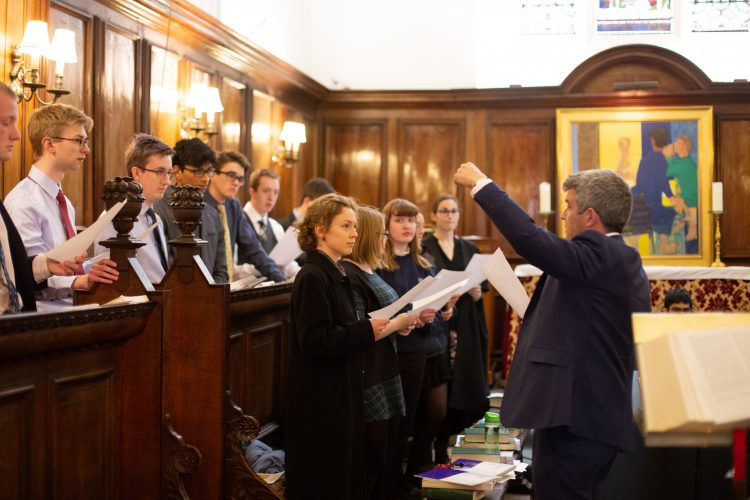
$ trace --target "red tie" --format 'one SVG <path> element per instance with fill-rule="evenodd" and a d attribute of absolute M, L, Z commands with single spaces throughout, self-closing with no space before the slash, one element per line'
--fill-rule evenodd
<path fill-rule="evenodd" d="M 62 218 L 66 229 L 67 239 L 69 239 L 76 235 L 76 233 L 69 216 L 66 199 L 62 190 L 59 190 L 56 197 Z M 79 266 L 77 270 L 76 269 L 76 274 L 80 275 L 84 274 L 83 266 Z"/>

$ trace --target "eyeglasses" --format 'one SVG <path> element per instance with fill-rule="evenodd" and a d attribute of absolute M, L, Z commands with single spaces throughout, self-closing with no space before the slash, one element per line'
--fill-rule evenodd
<path fill-rule="evenodd" d="M 245 181 L 245 176 L 238 176 L 235 172 L 227 171 L 217 171 L 214 173 L 225 175 L 231 182 L 238 181 L 240 185 L 243 185 Z"/>
<path fill-rule="evenodd" d="M 385 237 L 389 237 L 391 233 L 387 230 L 384 231 L 379 233 L 380 234 Z"/>
<path fill-rule="evenodd" d="M 167 178 L 171 181 L 175 174 L 171 171 L 163 169 L 154 170 L 141 167 L 137 167 L 141 170 L 148 172 L 154 173 L 158 178 L 162 179 Z"/>
<path fill-rule="evenodd" d="M 446 215 L 450 214 L 454 215 L 460 213 L 460 209 L 456 208 L 452 209 L 439 209 L 438 208 L 437 213 L 441 215 Z"/>
<path fill-rule="evenodd" d="M 58 140 L 63 140 L 75 142 L 79 144 L 79 148 L 82 149 L 89 144 L 88 139 L 89 138 L 76 138 L 56 137 L 57 136 L 48 138 Z"/>
<path fill-rule="evenodd" d="M 196 178 L 200 179 L 206 176 L 211 177 L 215 172 L 216 171 L 212 168 L 208 169 L 199 169 L 184 167 L 184 170 L 186 170 L 192 173 Z"/>

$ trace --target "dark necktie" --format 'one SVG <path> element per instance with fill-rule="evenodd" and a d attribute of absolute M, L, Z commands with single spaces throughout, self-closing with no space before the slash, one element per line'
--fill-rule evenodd
<path fill-rule="evenodd" d="M 156 243 L 161 264 L 165 272 L 168 270 L 168 265 L 166 257 L 164 250 L 163 242 L 160 231 L 160 229 L 157 225 L 153 232 Z M 148 208 L 146 212 L 149 222 L 149 226 L 157 222 L 154 212 L 152 208 Z"/>
<path fill-rule="evenodd" d="M 67 239 L 70 239 L 76 235 L 76 233 L 71 221 L 70 218 L 67 207 L 67 203 L 63 191 L 59 190 L 57 194 L 56 198 L 63 222 L 65 227 Z M 79 265 L 76 271 L 76 275 L 81 275 L 85 274 L 82 265 Z"/>
<path fill-rule="evenodd" d="M 4 251 L 1 242 L 0 245 L 0 265 L 2 268 L 3 275 L 9 292 L 9 305 L 12 312 L 17 313 L 21 311 L 19 295 L 6 267 Z"/>
<path fill-rule="evenodd" d="M 272 231 L 272 229 L 269 223 L 267 223 L 267 219 L 261 218 L 258 223 L 260 228 L 259 235 L 262 245 L 267 253 L 270 253 L 273 248 L 277 243 Z"/>

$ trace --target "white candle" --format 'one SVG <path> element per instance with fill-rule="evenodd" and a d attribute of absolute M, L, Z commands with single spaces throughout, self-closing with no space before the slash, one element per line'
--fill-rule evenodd
<path fill-rule="evenodd" d="M 551 187 L 550 183 L 545 181 L 539 184 L 539 209 L 540 213 L 551 213 Z"/>
<path fill-rule="evenodd" d="M 723 211 L 723 186 L 722 182 L 712 182 L 712 212 L 719 212 Z"/>

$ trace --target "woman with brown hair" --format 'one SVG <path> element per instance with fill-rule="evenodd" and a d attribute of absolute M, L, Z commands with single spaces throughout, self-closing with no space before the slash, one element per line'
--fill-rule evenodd
<path fill-rule="evenodd" d="M 364 354 L 364 393 L 367 467 L 366 482 L 368 498 L 373 499 L 391 500 L 393 496 L 393 486 L 386 466 L 399 458 L 394 455 L 398 434 L 399 420 L 406 414 L 400 375 L 395 335 L 385 340 L 376 343 L 373 349 Z M 352 284 L 358 316 L 365 319 L 368 312 L 383 308 L 397 300 L 399 295 L 373 270 L 380 267 L 388 234 L 385 229 L 383 215 L 377 209 L 359 206 L 356 212 L 359 235 L 351 254 L 342 264 Z M 386 332 L 394 331 L 407 336 L 416 324 L 417 314 L 402 313 L 392 319 L 386 327 Z"/>
<path fill-rule="evenodd" d="M 298 240 L 302 249 L 307 252 L 305 264 L 295 279 L 291 302 L 291 328 L 288 363 L 285 437 L 286 441 L 286 491 L 288 499 L 366 499 L 364 483 L 366 469 L 363 408 L 363 354 L 373 349 L 375 343 L 389 334 L 385 329 L 388 320 L 358 320 L 350 284 L 339 262 L 341 258 L 350 254 L 357 238 L 356 204 L 350 198 L 337 194 L 328 194 L 314 201 L 308 208 L 304 219 L 299 226 Z"/>
<path fill-rule="evenodd" d="M 406 414 L 401 423 L 397 451 L 399 460 L 394 466 L 394 481 L 398 481 L 401 492 L 413 496 L 418 493 L 415 489 L 417 480 L 412 476 L 431 462 L 429 449 L 446 412 L 447 384 L 450 374 L 446 357 L 447 343 L 441 323 L 452 315 L 452 305 L 448 305 L 445 312 L 439 312 L 433 309 L 424 310 L 420 313 L 418 326 L 409 336 L 397 338 L 401 378 L 406 405 Z M 383 210 L 389 235 L 382 269 L 377 273 L 401 296 L 423 279 L 434 274 L 432 266 L 420 254 L 420 249 L 416 239 L 416 217 L 419 211 L 415 204 L 403 199 L 394 199 L 387 203 Z M 401 459 L 410 432 L 414 437 L 405 474 L 401 474 Z"/>

